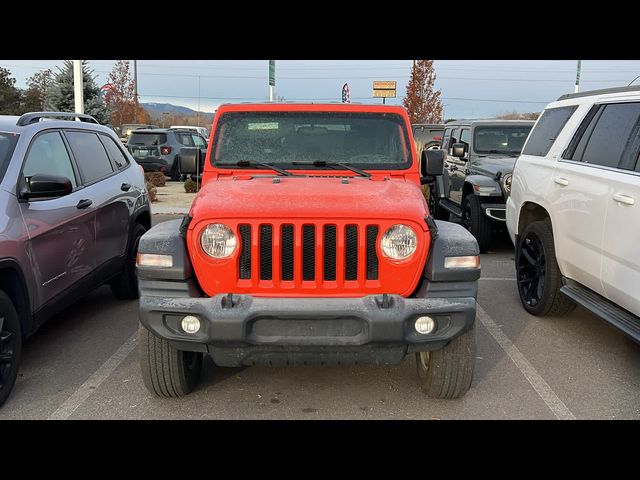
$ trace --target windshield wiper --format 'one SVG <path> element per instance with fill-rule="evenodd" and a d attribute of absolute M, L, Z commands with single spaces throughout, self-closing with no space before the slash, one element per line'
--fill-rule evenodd
<path fill-rule="evenodd" d="M 265 167 L 285 176 L 293 176 L 293 174 L 286 170 L 268 163 L 249 161 L 245 160 L 241 160 L 236 163 L 237 166 L 242 167 Z"/>
<path fill-rule="evenodd" d="M 310 165 L 318 167 L 332 167 L 339 166 L 349 170 L 361 176 L 366 177 L 371 177 L 371 174 L 355 167 L 354 167 L 347 163 L 341 162 L 328 162 L 321 160 L 317 160 L 312 162 L 293 162 L 292 165 Z"/>

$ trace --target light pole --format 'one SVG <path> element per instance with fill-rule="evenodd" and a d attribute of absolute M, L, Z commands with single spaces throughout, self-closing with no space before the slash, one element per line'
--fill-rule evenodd
<path fill-rule="evenodd" d="M 198 102 L 197 121 L 197 126 L 200 127 L 200 121 L 199 117 L 200 111 L 200 90 L 201 78 L 199 74 L 198 77 Z"/>
<path fill-rule="evenodd" d="M 75 113 L 83 114 L 84 112 L 83 89 L 82 60 L 73 60 L 74 86 L 74 95 Z"/>
<path fill-rule="evenodd" d="M 134 112 L 135 118 L 134 123 L 138 123 L 138 91 L 137 70 L 137 60 L 134 60 L 134 87 L 135 109 L 135 114 Z"/>
<path fill-rule="evenodd" d="M 275 60 L 269 60 L 269 96 L 270 102 L 274 102 L 274 97 L 275 75 Z"/>
<path fill-rule="evenodd" d="M 577 63 L 576 80 L 574 93 L 578 93 L 579 91 L 580 74 L 581 68 L 581 60 L 578 60 Z"/>

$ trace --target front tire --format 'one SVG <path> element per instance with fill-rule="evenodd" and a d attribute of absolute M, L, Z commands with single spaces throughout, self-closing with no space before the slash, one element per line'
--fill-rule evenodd
<path fill-rule="evenodd" d="M 417 372 L 422 390 L 427 396 L 442 399 L 450 399 L 462 397 L 469 389 L 472 382 L 475 362 L 476 346 L 475 322 L 471 328 L 451 341 L 442 349 L 435 351 L 416 353 Z"/>
<path fill-rule="evenodd" d="M 468 194 L 463 201 L 463 212 L 462 220 L 465 227 L 477 240 L 480 252 L 486 252 L 490 246 L 492 227 L 491 220 L 483 214 L 479 198 L 473 194 Z"/>
<path fill-rule="evenodd" d="M 113 294 L 119 299 L 135 299 L 139 297 L 137 276 L 135 271 L 136 265 L 136 258 L 139 241 L 146 231 L 146 229 L 142 224 L 135 223 L 131 235 L 131 239 L 125 265 L 121 274 L 113 280 L 110 285 Z"/>
<path fill-rule="evenodd" d="M 12 301 L 4 292 L 0 291 L 0 406 L 2 406 L 9 396 L 16 379 L 21 356 L 22 338 L 20 321 Z"/>
<path fill-rule="evenodd" d="M 149 391 L 159 397 L 171 398 L 184 396 L 193 391 L 199 381 L 203 362 L 203 354 L 199 352 L 189 352 L 179 350 L 170 345 L 168 341 L 156 336 L 141 325 L 139 331 L 139 357 L 143 380 L 146 387 Z"/>
<path fill-rule="evenodd" d="M 562 275 L 557 263 L 552 229 L 549 221 L 538 221 L 530 224 L 526 227 L 519 239 L 516 249 L 516 267 L 518 292 L 523 306 L 528 313 L 538 316 L 562 316 L 570 312 L 576 305 L 559 291 L 562 286 Z"/>
<path fill-rule="evenodd" d="M 441 207 L 439 204 L 439 197 L 437 189 L 437 184 L 435 179 L 429 186 L 428 201 L 429 212 L 434 219 L 439 220 L 443 220 L 448 221 L 450 216 L 449 212 Z"/>

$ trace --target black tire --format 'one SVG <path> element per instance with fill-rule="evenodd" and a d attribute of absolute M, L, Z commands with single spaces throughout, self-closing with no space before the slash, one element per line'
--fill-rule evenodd
<path fill-rule="evenodd" d="M 485 252 L 489 249 L 491 241 L 492 223 L 490 219 L 483 214 L 479 198 L 473 194 L 469 194 L 463 199 L 462 214 L 462 223 L 477 240 L 480 252 Z"/>
<path fill-rule="evenodd" d="M 417 371 L 421 387 L 424 393 L 430 397 L 444 399 L 460 398 L 469 390 L 472 382 L 475 362 L 476 348 L 475 322 L 472 327 L 464 333 L 455 338 L 440 350 L 428 352 L 416 352 Z"/>
<path fill-rule="evenodd" d="M 116 278 L 112 280 L 110 286 L 113 294 L 119 299 L 134 299 L 139 297 L 137 276 L 135 270 L 136 256 L 140 237 L 146 232 L 146 228 L 139 223 L 135 223 L 131 233 L 131 239 L 129 243 L 129 249 L 123 271 Z"/>
<path fill-rule="evenodd" d="M 538 316 L 562 316 L 567 314 L 576 306 L 571 300 L 560 292 L 562 285 L 562 275 L 557 263 L 552 228 L 548 220 L 534 222 L 528 225 L 519 238 L 515 253 L 516 259 L 517 285 L 522 305 L 528 313 Z"/>
<path fill-rule="evenodd" d="M 22 341 L 20 321 L 12 301 L 4 292 L 0 291 L 0 406 L 2 406 L 9 396 L 13 387 L 17 376 L 21 355 Z"/>
<path fill-rule="evenodd" d="M 171 181 L 179 181 L 181 176 L 180 170 L 179 167 L 179 162 L 177 158 L 176 158 L 174 163 L 174 167 L 170 176 Z"/>
<path fill-rule="evenodd" d="M 430 214 L 434 219 L 439 220 L 443 220 L 448 221 L 450 217 L 450 213 L 439 205 L 439 198 L 436 181 L 435 181 L 429 185 L 428 200 L 428 205 Z"/>
<path fill-rule="evenodd" d="M 139 357 L 143 380 L 146 387 L 150 392 L 160 397 L 181 397 L 191 392 L 198 384 L 202 368 L 203 354 L 199 352 L 188 352 L 179 350 L 173 347 L 165 340 L 156 336 L 141 325 L 139 331 Z"/>

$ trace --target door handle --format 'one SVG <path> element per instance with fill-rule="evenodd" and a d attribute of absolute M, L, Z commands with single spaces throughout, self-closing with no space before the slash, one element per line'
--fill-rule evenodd
<path fill-rule="evenodd" d="M 629 196 L 621 194 L 613 194 L 613 199 L 617 202 L 628 205 L 634 205 L 635 201 L 635 199 Z"/>
<path fill-rule="evenodd" d="M 92 204 L 92 200 L 88 199 L 81 199 L 76 206 L 78 210 L 79 209 L 84 209 L 88 207 Z"/>
<path fill-rule="evenodd" d="M 567 179 L 560 177 L 555 177 L 554 180 L 555 183 L 562 186 L 567 186 L 569 185 L 569 181 Z"/>
<path fill-rule="evenodd" d="M 121 188 L 121 190 L 126 192 L 127 191 L 131 188 L 131 185 L 127 183 L 122 183 Z"/>

